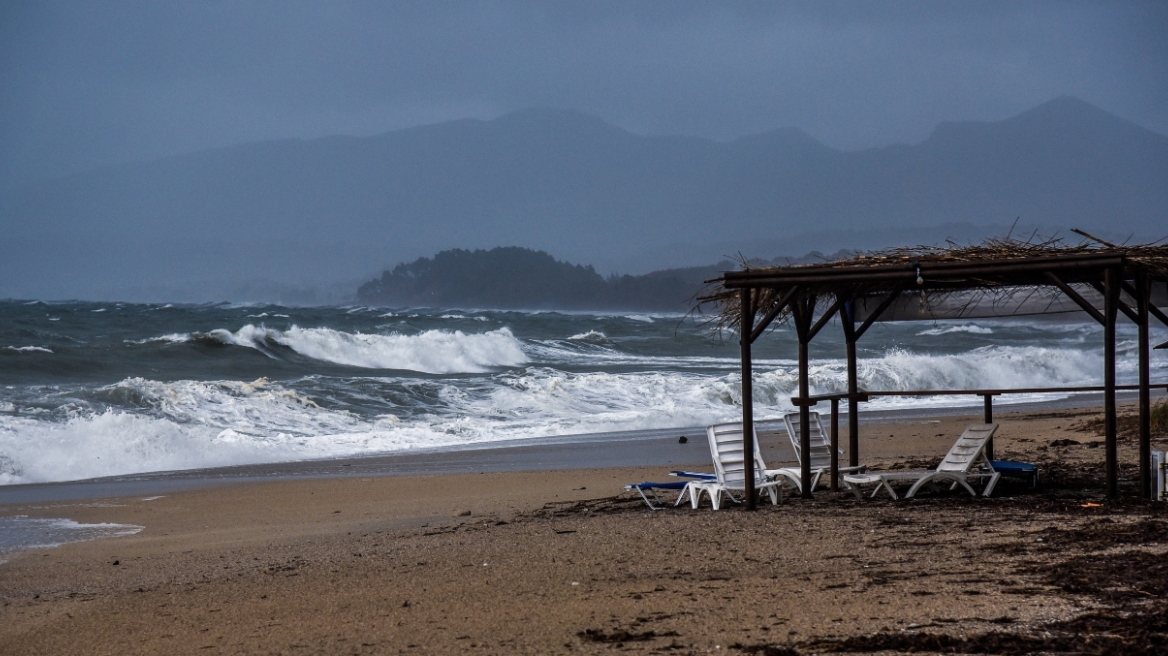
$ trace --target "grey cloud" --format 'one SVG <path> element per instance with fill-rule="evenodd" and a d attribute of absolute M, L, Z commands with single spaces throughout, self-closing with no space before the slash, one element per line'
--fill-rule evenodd
<path fill-rule="evenodd" d="M 690 134 L 723 139 L 795 125 L 832 146 L 852 149 L 924 138 L 938 121 L 962 119 L 998 120 L 1059 95 L 1075 95 L 1163 134 L 1168 131 L 1168 6 L 1160 3 L 1019 2 L 759 3 L 646 2 L 540 3 L 210 2 L 8 3 L 0 12 L 0 176 L 14 182 L 98 165 L 262 139 L 347 134 L 365 135 L 460 117 L 490 118 L 526 106 L 576 108 L 645 134 Z"/>

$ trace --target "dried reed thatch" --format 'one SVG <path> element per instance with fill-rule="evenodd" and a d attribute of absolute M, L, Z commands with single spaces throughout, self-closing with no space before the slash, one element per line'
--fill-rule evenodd
<path fill-rule="evenodd" d="M 971 302 L 989 298 L 1006 298 L 1023 290 L 1054 295 L 1060 294 L 1043 269 L 1048 263 L 1066 283 L 1084 287 L 1100 283 L 1102 262 L 1113 268 L 1118 259 L 1125 281 L 1144 274 L 1154 281 L 1168 281 L 1168 244 L 1114 245 L 1076 230 L 1091 240 L 1071 245 L 1058 238 L 1023 241 L 1006 236 L 967 246 L 960 245 L 903 247 L 860 253 L 850 258 L 816 264 L 779 267 L 752 267 L 743 260 L 741 271 L 726 273 L 723 277 L 708 281 L 708 286 L 697 299 L 696 313 L 709 317 L 715 332 L 737 328 L 741 318 L 741 285 L 749 279 L 756 316 L 772 315 L 778 324 L 791 319 L 793 302 L 775 313 L 775 306 L 785 300 L 797 299 L 807 307 L 826 308 L 842 300 L 912 292 L 933 298 L 958 296 Z M 1018 264 L 1035 265 L 1035 269 L 1022 271 Z"/>

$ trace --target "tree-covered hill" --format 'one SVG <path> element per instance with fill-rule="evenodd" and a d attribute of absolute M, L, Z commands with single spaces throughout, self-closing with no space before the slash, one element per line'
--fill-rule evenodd
<path fill-rule="evenodd" d="M 358 298 L 363 303 L 390 305 L 508 309 L 633 310 L 682 311 L 688 309 L 704 281 L 734 267 L 728 262 L 713 266 L 665 270 L 638 276 L 602 276 L 592 267 L 558 261 L 546 252 L 517 247 L 500 247 L 489 250 L 449 250 L 399 265 L 359 287 Z"/>

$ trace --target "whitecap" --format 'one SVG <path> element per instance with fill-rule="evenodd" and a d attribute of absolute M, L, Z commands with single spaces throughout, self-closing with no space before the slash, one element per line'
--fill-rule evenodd
<path fill-rule="evenodd" d="M 916 333 L 922 336 L 937 336 L 949 334 L 960 333 L 983 335 L 995 334 L 992 328 L 986 327 L 970 323 L 961 325 L 949 326 L 939 326 Z"/>
<path fill-rule="evenodd" d="M 25 346 L 21 347 L 7 346 L 3 349 L 15 352 L 24 353 L 36 352 L 53 353 L 52 349 L 38 346 Z"/>
<path fill-rule="evenodd" d="M 129 344 L 145 344 L 154 342 L 171 343 L 184 343 L 192 340 L 192 335 L 188 333 L 173 333 L 169 334 L 137 340 L 125 340 L 124 343 Z"/>
<path fill-rule="evenodd" d="M 568 338 L 569 340 L 584 341 L 607 341 L 607 336 L 602 332 L 595 330 L 588 330 L 590 331 L 573 335 Z"/>

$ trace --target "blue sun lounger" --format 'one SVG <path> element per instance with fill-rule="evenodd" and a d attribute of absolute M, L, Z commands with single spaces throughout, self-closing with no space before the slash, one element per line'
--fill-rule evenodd
<path fill-rule="evenodd" d="M 656 490 L 675 490 L 679 491 L 679 495 L 674 505 L 678 505 L 686 493 L 689 482 L 685 481 L 676 481 L 667 483 L 653 482 L 646 482 L 631 484 L 625 486 L 625 490 L 636 490 L 651 510 L 660 510 L 664 504 L 657 495 Z M 660 506 L 655 505 L 646 494 L 646 490 L 651 494 L 653 498 Z"/>
<path fill-rule="evenodd" d="M 682 470 L 674 470 L 670 472 L 671 476 L 701 480 L 716 480 L 716 474 L 712 473 L 686 471 Z"/>
<path fill-rule="evenodd" d="M 993 470 L 999 473 L 1004 477 L 1023 479 L 1031 483 L 1031 487 L 1036 488 L 1039 480 L 1039 473 L 1037 465 L 1023 462 L 1000 460 L 995 460 L 990 463 Z"/>

